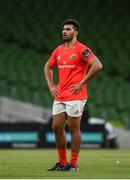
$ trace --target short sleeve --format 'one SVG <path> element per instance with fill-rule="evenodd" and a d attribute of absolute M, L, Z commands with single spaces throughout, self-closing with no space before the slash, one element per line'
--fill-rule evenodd
<path fill-rule="evenodd" d="M 57 64 L 57 47 L 52 53 L 49 59 L 48 58 L 48 63 L 51 67 L 55 67 Z"/>
<path fill-rule="evenodd" d="M 82 60 L 86 62 L 90 60 L 91 58 L 95 56 L 91 49 L 89 47 L 85 46 L 81 48 L 80 51 L 80 56 Z"/>

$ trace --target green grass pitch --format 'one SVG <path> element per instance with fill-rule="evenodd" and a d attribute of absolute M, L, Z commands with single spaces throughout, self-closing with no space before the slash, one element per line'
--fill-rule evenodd
<path fill-rule="evenodd" d="M 110 150 L 106 149 L 102 150 L 98 149 L 92 150 L 87 150 L 85 149 L 80 151 L 79 163 L 80 171 L 78 172 L 49 172 L 46 170 L 56 163 L 57 161 L 57 154 L 55 149 L 37 149 L 33 150 L 11 149 L 13 150 L 5 149 L 7 150 L 2 149 L 1 151 L 0 149 L 0 179 L 21 179 L 41 179 L 84 179 L 107 179 L 111 178 L 112 179 L 130 179 L 130 149 L 126 150 Z M 70 153 L 69 149 L 67 153 Z M 119 163 L 116 162 L 119 161 Z"/>

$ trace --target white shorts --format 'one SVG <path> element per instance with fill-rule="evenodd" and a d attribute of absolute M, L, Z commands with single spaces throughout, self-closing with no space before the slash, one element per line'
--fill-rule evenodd
<path fill-rule="evenodd" d="M 53 106 L 52 114 L 55 115 L 60 114 L 58 113 L 66 112 L 68 116 L 74 117 L 78 117 L 82 115 L 84 108 L 85 104 L 87 100 L 76 100 L 72 101 L 66 101 L 68 102 L 64 101 L 62 102 L 58 101 L 54 101 Z"/>

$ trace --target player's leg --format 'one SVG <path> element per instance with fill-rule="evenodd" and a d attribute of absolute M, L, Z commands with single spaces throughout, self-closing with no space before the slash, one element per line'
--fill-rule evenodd
<path fill-rule="evenodd" d="M 64 127 L 65 127 L 66 117 L 66 113 L 64 112 L 56 115 L 53 115 L 53 122 L 52 127 L 55 133 L 56 145 L 57 148 L 60 149 L 66 149 L 66 143 L 67 145 L 66 139 Z"/>
<path fill-rule="evenodd" d="M 74 117 L 68 116 L 67 121 L 68 119 L 68 125 L 70 130 L 71 136 L 71 156 L 70 163 L 73 164 L 74 167 L 77 167 L 78 165 L 78 158 L 80 149 L 81 139 L 81 135 L 80 126 L 81 116 L 77 117 Z"/>
<path fill-rule="evenodd" d="M 66 148 L 67 145 L 65 133 L 65 129 L 64 129 L 66 121 L 66 113 L 63 111 L 65 111 L 64 107 L 65 108 L 63 104 L 59 102 L 54 102 L 53 107 L 53 120 L 52 127 L 55 134 L 56 144 L 57 151 L 58 155 L 59 162 L 56 165 L 50 169 L 49 170 L 51 171 L 56 170 L 60 171 L 58 170 L 64 170 L 64 166 L 65 167 L 67 163 Z"/>
<path fill-rule="evenodd" d="M 81 139 L 81 134 L 80 127 L 81 117 L 83 112 L 84 106 L 86 102 L 85 100 L 79 100 L 77 101 L 73 101 L 67 102 L 66 107 L 67 117 L 68 125 L 70 130 L 71 136 L 71 150 L 70 167 L 67 169 L 78 170 L 78 158 L 80 149 Z"/>

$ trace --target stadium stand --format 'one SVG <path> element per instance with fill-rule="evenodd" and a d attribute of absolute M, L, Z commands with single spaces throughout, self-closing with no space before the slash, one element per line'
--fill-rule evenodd
<path fill-rule="evenodd" d="M 46 107 L 51 107 L 52 99 L 49 94 L 46 82 L 43 76 L 43 67 L 52 50 L 59 44 L 61 43 L 60 37 L 62 21 L 65 19 L 70 17 L 77 18 L 81 24 L 81 28 L 79 38 L 83 42 L 88 44 L 95 53 L 102 61 L 104 68 L 102 73 L 90 82 L 89 87 L 89 94 L 90 98 L 88 102 L 92 114 L 99 117 L 105 116 L 109 119 L 115 119 L 123 121 L 127 118 L 129 118 L 130 100 L 130 95 L 129 91 L 130 87 L 129 54 L 129 43 L 128 38 L 130 34 L 130 29 L 129 20 L 130 16 L 129 5 L 129 1 L 118 0 L 112 1 L 113 0 L 102 1 L 104 0 L 80 1 L 75 2 L 69 0 L 67 4 L 64 0 L 62 3 L 58 0 L 50 1 L 46 2 L 41 0 L 37 1 L 33 0 L 23 1 L 19 0 L 9 1 L 1 0 L 0 3 L 0 69 L 0 96 L 5 96 L 23 101 L 28 102 Z M 57 82 L 56 73 L 55 75 L 55 79 Z"/>

